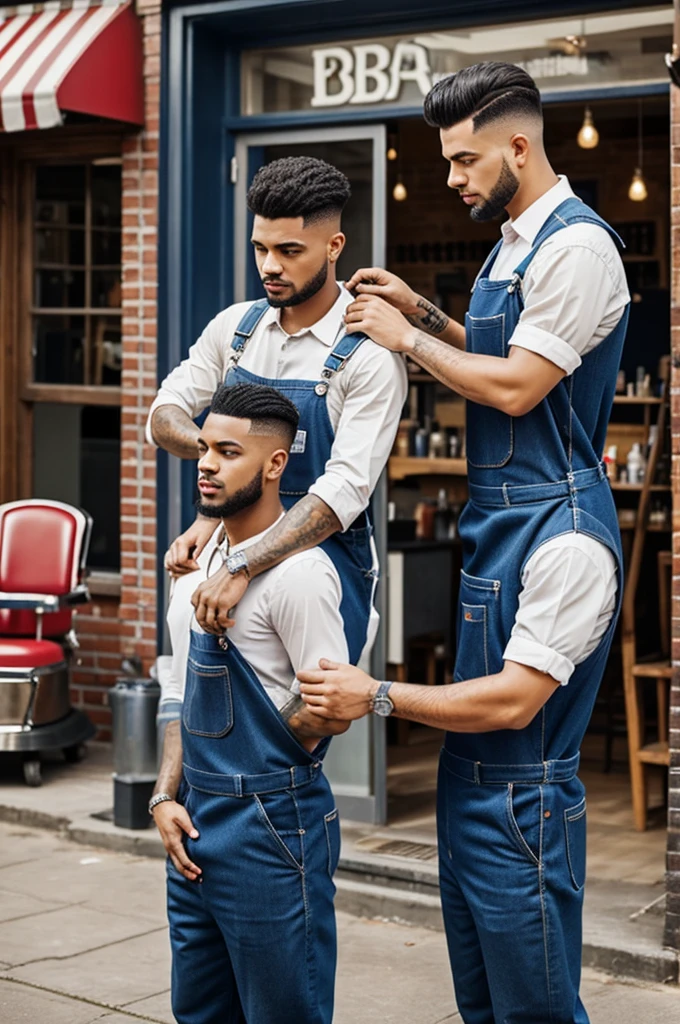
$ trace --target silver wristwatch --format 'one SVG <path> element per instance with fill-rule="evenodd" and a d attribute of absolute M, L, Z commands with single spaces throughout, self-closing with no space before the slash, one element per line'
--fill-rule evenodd
<path fill-rule="evenodd" d="M 381 717 L 388 717 L 394 710 L 394 703 L 388 695 L 388 692 L 392 684 L 392 681 L 383 681 L 380 684 L 371 702 L 371 709 L 373 713 Z"/>
<path fill-rule="evenodd" d="M 247 558 L 245 552 L 240 551 L 227 556 L 225 563 L 227 570 L 232 576 L 237 574 L 243 571 L 248 579 L 250 579 L 250 575 Z"/>
<path fill-rule="evenodd" d="M 148 807 L 149 814 L 153 816 L 153 811 L 156 806 L 163 802 L 175 800 L 170 794 L 162 792 L 155 795 L 149 800 Z"/>

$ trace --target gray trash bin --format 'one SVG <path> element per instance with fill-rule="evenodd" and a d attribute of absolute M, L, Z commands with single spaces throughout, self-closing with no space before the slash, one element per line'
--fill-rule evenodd
<path fill-rule="evenodd" d="M 118 679 L 109 693 L 109 703 L 112 710 L 113 726 L 114 780 L 114 822 L 116 826 L 136 829 L 147 828 L 152 823 L 147 808 L 157 778 L 156 717 L 161 687 L 153 680 L 134 678 Z"/>

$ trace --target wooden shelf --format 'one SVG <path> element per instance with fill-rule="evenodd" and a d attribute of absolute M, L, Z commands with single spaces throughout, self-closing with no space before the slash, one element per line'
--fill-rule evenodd
<path fill-rule="evenodd" d="M 659 405 L 661 402 L 661 398 L 653 396 L 644 397 L 623 395 L 615 395 L 613 401 L 614 405 Z"/>
<path fill-rule="evenodd" d="M 390 480 L 402 480 L 410 476 L 443 475 L 467 476 L 467 464 L 465 458 L 427 458 L 392 456 L 388 464 L 388 472 Z"/>
<path fill-rule="evenodd" d="M 644 485 L 640 483 L 636 484 L 617 482 L 611 482 L 611 489 L 614 491 L 622 491 L 637 492 L 641 491 Z M 650 487 L 650 492 L 670 492 L 670 485 L 652 485 Z"/>

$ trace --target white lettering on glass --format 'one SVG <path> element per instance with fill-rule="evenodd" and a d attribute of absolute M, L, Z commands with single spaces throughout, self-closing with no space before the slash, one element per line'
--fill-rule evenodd
<path fill-rule="evenodd" d="M 353 56 L 346 48 L 337 46 L 320 49 L 313 51 L 314 87 L 314 93 L 311 103 L 312 107 L 323 107 L 341 105 L 349 102 L 354 91 L 353 64 Z M 327 91 L 330 81 L 337 74 L 341 89 L 331 94 Z"/>
<path fill-rule="evenodd" d="M 389 91 L 385 98 L 388 102 L 398 98 L 402 82 L 412 81 L 416 82 L 422 95 L 426 96 L 432 86 L 432 75 L 428 59 L 428 54 L 424 47 L 414 43 L 399 42 L 395 48 L 392 61 L 391 72 L 391 83 Z"/>
<path fill-rule="evenodd" d="M 390 89 L 390 78 L 386 72 L 390 65 L 390 53 L 389 48 L 381 44 L 366 44 L 353 47 L 355 63 L 355 90 L 350 102 L 354 104 L 376 103 L 384 100 Z M 368 58 L 373 58 L 373 63 L 368 64 Z M 369 82 L 373 83 L 372 88 L 368 88 Z"/>

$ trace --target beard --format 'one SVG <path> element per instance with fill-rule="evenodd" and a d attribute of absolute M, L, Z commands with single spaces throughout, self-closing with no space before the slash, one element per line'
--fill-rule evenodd
<path fill-rule="evenodd" d="M 310 299 L 319 292 L 326 282 L 328 274 L 328 264 L 326 261 L 314 276 L 309 281 L 287 298 L 276 299 L 268 297 L 269 305 L 274 308 L 292 307 L 302 304 Z"/>
<path fill-rule="evenodd" d="M 200 496 L 195 503 L 195 507 L 200 515 L 207 518 L 224 519 L 229 519 L 255 504 L 262 496 L 263 491 L 262 482 L 262 469 L 260 469 L 250 482 L 232 494 L 221 505 L 215 505 L 202 502 Z"/>
<path fill-rule="evenodd" d="M 502 215 L 507 205 L 514 197 L 519 187 L 519 180 L 513 173 L 504 156 L 500 174 L 487 199 L 478 206 L 473 206 L 470 212 L 471 219 L 480 222 L 492 220 Z"/>

